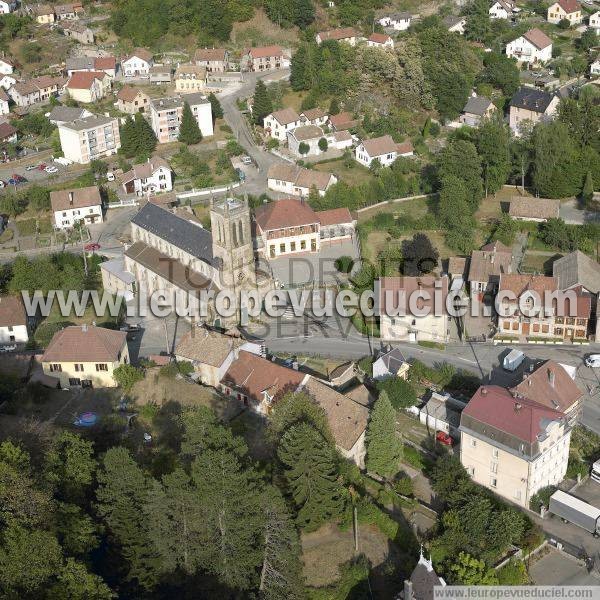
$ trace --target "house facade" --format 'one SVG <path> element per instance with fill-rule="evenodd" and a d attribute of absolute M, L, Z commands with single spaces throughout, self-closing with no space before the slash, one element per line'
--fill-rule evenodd
<path fill-rule="evenodd" d="M 142 195 L 149 192 L 153 193 L 170 191 L 173 189 L 172 182 L 172 171 L 167 161 L 157 156 L 149 159 L 147 162 L 133 166 L 131 170 L 124 174 L 122 180 L 122 186 L 125 193 L 130 194 L 134 193 L 138 195 Z"/>
<path fill-rule="evenodd" d="M 56 97 L 59 93 L 60 89 L 64 86 L 64 80 L 54 77 L 46 76 L 42 76 L 23 82 L 17 82 L 9 88 L 8 93 L 17 106 L 24 108 L 39 103 L 43 104 L 49 102 L 51 97 Z"/>
<path fill-rule="evenodd" d="M 93 30 L 79 22 L 63 21 L 60 26 L 65 36 L 75 39 L 81 44 L 90 45 L 94 43 L 95 39 Z"/>
<path fill-rule="evenodd" d="M 44 4 L 35 6 L 33 9 L 33 13 L 35 17 L 36 22 L 40 24 L 49 24 L 54 23 L 55 19 L 55 15 L 53 7 L 51 5 Z"/>
<path fill-rule="evenodd" d="M 177 141 L 185 102 L 189 105 L 203 136 L 213 136 L 213 130 L 212 109 L 209 100 L 203 95 L 199 93 L 188 94 L 151 100 L 150 105 L 150 123 L 159 143 L 165 143 Z"/>
<path fill-rule="evenodd" d="M 17 129 L 11 124 L 7 122 L 2 122 L 0 125 L 0 142 L 4 144 L 7 143 L 16 143 L 18 138 Z"/>
<path fill-rule="evenodd" d="M 571 26 L 580 24 L 582 21 L 582 12 L 581 5 L 575 0 L 558 0 L 549 6 L 547 10 L 547 19 L 549 23 L 556 24 L 563 20 L 565 20 L 569 22 Z"/>
<path fill-rule="evenodd" d="M 125 332 L 117 331 L 94 326 L 85 325 L 66 327 L 55 334 L 41 359 L 44 374 L 55 379 L 62 389 L 68 389 L 74 387 L 114 387 L 118 385 L 114 377 L 114 372 L 119 366 L 129 363 L 129 354 Z"/>
<path fill-rule="evenodd" d="M 122 112 L 132 115 L 138 113 L 148 113 L 150 102 L 150 97 L 140 89 L 129 85 L 127 85 L 120 89 L 116 96 L 117 98 L 116 107 Z"/>
<path fill-rule="evenodd" d="M 306 201 L 289 198 L 274 201 L 257 207 L 255 212 L 256 234 L 258 250 L 266 259 L 273 259 L 294 254 L 309 253 L 319 253 L 322 244 L 347 239 L 351 239 L 354 234 L 356 222 L 347 208 L 322 211 L 314 211 Z"/>
<path fill-rule="evenodd" d="M 0 58 L 0 74 L 5 75 L 9 75 L 13 73 L 15 66 L 12 60 L 8 58 L 4 57 L 5 58 Z"/>
<path fill-rule="evenodd" d="M 0 115 L 9 114 L 10 110 L 9 105 L 10 98 L 4 89 L 0 87 Z"/>
<path fill-rule="evenodd" d="M 484 96 L 471 96 L 468 100 L 459 118 L 459 123 L 472 127 L 478 127 L 482 120 L 491 118 L 497 111 L 496 107 L 490 99 Z"/>
<path fill-rule="evenodd" d="M 394 49 L 394 41 L 390 36 L 386 34 L 379 33 L 373 32 L 367 39 L 367 46 L 371 47 L 375 47 L 383 49 Z"/>
<path fill-rule="evenodd" d="M 405 12 L 400 12 L 381 17 L 378 21 L 380 25 L 386 28 L 391 28 L 397 31 L 403 31 L 409 28 L 411 24 L 412 17 L 411 13 Z"/>
<path fill-rule="evenodd" d="M 86 164 L 92 160 L 114 155 L 120 147 L 120 137 L 118 120 L 114 118 L 94 115 L 58 125 L 59 137 L 64 157 L 77 163 Z"/>
<path fill-rule="evenodd" d="M 25 344 L 29 338 L 29 321 L 21 295 L 10 296 L 0 296 L 0 345 Z"/>
<path fill-rule="evenodd" d="M 413 342 L 424 341 L 447 342 L 449 338 L 449 324 L 448 313 L 446 309 L 446 298 L 448 294 L 448 279 L 446 275 L 438 279 L 432 276 L 420 277 L 383 277 L 376 281 L 375 292 L 375 297 L 378 301 L 381 339 L 387 341 L 404 341 Z M 418 304 L 411 305 L 411 296 L 414 302 L 420 297 Z"/>
<path fill-rule="evenodd" d="M 390 135 L 386 135 L 381 137 L 364 140 L 357 147 L 355 151 L 355 157 L 358 163 L 369 168 L 374 160 L 378 160 L 381 166 L 388 167 L 400 156 L 413 156 L 412 144 L 410 142 L 401 144 L 396 143 Z"/>
<path fill-rule="evenodd" d="M 563 412 L 545 406 L 498 386 L 481 386 L 462 412 L 460 428 L 461 437 L 460 460 L 473 480 L 501 496 L 526 508 L 537 491 L 546 486 L 559 484 L 565 476 L 568 463 L 571 429 Z"/>
<path fill-rule="evenodd" d="M 141 48 L 136 48 L 133 53 L 121 61 L 121 66 L 123 74 L 127 77 L 136 77 L 149 75 L 149 72 L 154 63 L 153 62 L 152 54 L 148 50 Z"/>
<path fill-rule="evenodd" d="M 265 133 L 271 137 L 280 141 L 286 141 L 288 132 L 292 131 L 303 124 L 301 117 L 294 109 L 290 108 L 280 110 L 276 111 L 266 116 L 263 122 Z"/>
<path fill-rule="evenodd" d="M 325 41 L 334 41 L 347 43 L 352 46 L 355 46 L 361 38 L 359 33 L 353 27 L 345 27 L 318 32 L 315 37 L 317 44 L 320 44 Z"/>
<path fill-rule="evenodd" d="M 51 205 L 54 217 L 54 226 L 58 229 L 71 229 L 76 223 L 81 221 L 87 224 L 101 223 L 103 220 L 102 202 L 99 190 L 97 186 L 92 186 L 88 187 L 54 191 L 50 193 L 50 197 Z"/>
<path fill-rule="evenodd" d="M 471 291 L 474 290 L 482 294 L 491 294 L 495 293 L 499 286 L 500 276 L 504 273 L 510 274 L 512 271 L 512 250 L 500 242 L 496 241 L 485 245 L 480 250 L 472 252 L 469 263 L 468 280 Z"/>
<path fill-rule="evenodd" d="M 205 68 L 208 73 L 221 73 L 229 71 L 229 51 L 222 48 L 200 48 L 195 51 L 194 57 L 194 61 L 197 66 Z"/>
<path fill-rule="evenodd" d="M 320 196 L 324 196 L 328 188 L 339 180 L 332 174 L 308 169 L 296 165 L 288 164 L 274 164 L 269 169 L 267 175 L 269 189 L 288 195 L 293 196 L 307 197 L 313 187 L 316 189 Z"/>
<path fill-rule="evenodd" d="M 17 7 L 17 4 L 16 0 L 0 0 L 0 14 L 8 14 L 15 11 Z"/>
<path fill-rule="evenodd" d="M 112 86 L 111 78 L 103 72 L 89 71 L 80 71 L 73 74 L 70 78 L 66 87 L 70 98 L 81 103 L 92 103 L 100 100 L 110 93 Z"/>
<path fill-rule="evenodd" d="M 243 61 L 248 71 L 258 72 L 268 70 L 287 68 L 290 66 L 290 59 L 284 53 L 281 46 L 276 46 L 258 47 L 249 49 L 245 52 Z"/>
<path fill-rule="evenodd" d="M 489 15 L 490 19 L 500 19 L 507 20 L 512 18 L 517 9 L 516 4 L 513 0 L 495 0 L 489 10 Z"/>
<path fill-rule="evenodd" d="M 597 35 L 600 35 L 600 11 L 598 11 L 589 16 L 589 22 L 588 20 L 589 27 L 595 31 Z"/>
<path fill-rule="evenodd" d="M 196 64 L 184 64 L 186 65 L 181 65 L 176 69 L 174 77 L 176 92 L 181 93 L 202 92 L 206 86 L 207 71 L 205 67 L 194 65 Z"/>
<path fill-rule="evenodd" d="M 525 63 L 544 63 L 552 59 L 552 41 L 544 32 L 537 28 L 528 31 L 521 36 L 508 43 L 506 47 L 506 55 L 510 58 L 515 58 L 518 62 Z"/>
<path fill-rule="evenodd" d="M 520 87 L 515 93 L 510 101 L 509 114 L 509 125 L 514 134 L 519 136 L 521 127 L 525 124 L 529 124 L 533 125 L 538 122 L 552 119 L 556 114 L 560 100 L 558 96 L 545 91 L 527 87 Z"/>

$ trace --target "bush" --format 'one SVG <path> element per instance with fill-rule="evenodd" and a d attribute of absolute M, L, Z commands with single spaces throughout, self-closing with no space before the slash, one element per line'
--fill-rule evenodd
<path fill-rule="evenodd" d="M 275 149 L 279 147 L 279 141 L 276 139 L 272 138 L 270 139 L 269 139 L 266 145 L 266 148 L 269 150 Z"/>
<path fill-rule="evenodd" d="M 556 486 L 551 485 L 545 487 L 541 489 L 531 498 L 530 503 L 530 508 L 532 511 L 539 512 L 541 504 L 542 505 L 548 508 L 550 496 L 558 489 Z"/>
<path fill-rule="evenodd" d="M 335 260 L 334 265 L 338 272 L 345 273 L 350 273 L 354 265 L 354 260 L 349 256 L 341 256 Z"/>
<path fill-rule="evenodd" d="M 44 349 L 50 342 L 55 333 L 68 326 L 73 325 L 73 323 L 64 321 L 66 322 L 44 322 L 39 325 L 35 331 L 34 336 L 35 343 Z"/>
<path fill-rule="evenodd" d="M 413 480 L 408 476 L 403 476 L 394 483 L 394 488 L 397 493 L 403 496 L 407 496 L 409 497 L 413 496 L 414 490 Z"/>
<path fill-rule="evenodd" d="M 570 21 L 567 19 L 561 19 L 558 24 L 558 27 L 563 30 L 566 30 L 570 28 Z"/>
<path fill-rule="evenodd" d="M 129 364 L 123 364 L 113 371 L 113 376 L 118 385 L 127 393 L 130 392 L 136 383 L 144 378 L 143 371 Z"/>
<path fill-rule="evenodd" d="M 377 382 L 376 387 L 379 392 L 385 391 L 387 394 L 393 407 L 397 410 L 411 406 L 412 406 L 417 402 L 417 397 L 415 391 L 410 383 L 398 377 L 391 377 L 381 381 Z"/>
<path fill-rule="evenodd" d="M 370 376 L 372 375 L 372 370 L 373 360 L 371 356 L 370 355 L 362 358 L 358 361 L 358 367 L 366 374 Z"/>
<path fill-rule="evenodd" d="M 519 560 L 511 560 L 508 564 L 504 566 L 497 571 L 498 581 L 499 585 L 504 585 L 517 586 L 529 584 L 529 577 L 524 562 Z"/>
<path fill-rule="evenodd" d="M 376 505 L 371 501 L 365 498 L 361 498 L 357 505 L 357 514 L 359 523 L 366 524 L 375 524 L 383 534 L 391 540 L 395 540 L 399 530 L 399 524 L 385 513 Z"/>

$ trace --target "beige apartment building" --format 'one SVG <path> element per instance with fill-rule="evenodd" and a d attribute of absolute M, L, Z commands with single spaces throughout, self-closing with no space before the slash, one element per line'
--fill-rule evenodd
<path fill-rule="evenodd" d="M 177 141 L 183 112 L 184 104 L 188 103 L 204 137 L 213 135 L 212 109 L 209 100 L 203 95 L 199 93 L 193 93 L 151 100 L 150 105 L 150 111 L 151 125 L 159 143 L 165 143 Z"/>
<path fill-rule="evenodd" d="M 95 326 L 83 325 L 66 327 L 55 334 L 41 359 L 44 374 L 52 378 L 56 379 L 57 385 L 64 389 L 75 387 L 116 387 L 117 383 L 114 378 L 114 370 L 120 366 L 129 363 L 129 355 L 125 332 L 117 331 Z"/>
<path fill-rule="evenodd" d="M 532 496 L 543 487 L 560 484 L 567 470 L 571 430 L 564 413 L 533 401 L 499 386 L 481 386 L 461 414 L 460 430 L 461 436 L 460 454 L 461 462 L 475 482 L 524 507 L 528 507 Z"/>
<path fill-rule="evenodd" d="M 114 155 L 120 147 L 119 120 L 109 117 L 93 115 L 58 125 L 59 136 L 64 157 L 77 163 L 86 164 L 92 160 Z"/>

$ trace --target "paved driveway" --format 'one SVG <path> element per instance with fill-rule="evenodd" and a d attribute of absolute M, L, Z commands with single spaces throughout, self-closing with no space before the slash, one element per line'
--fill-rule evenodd
<path fill-rule="evenodd" d="M 560 210 L 560 216 L 566 223 L 579 225 L 592 222 L 600 222 L 600 212 L 589 211 L 583 210 L 578 207 L 578 200 L 570 200 L 565 202 L 561 203 Z"/>
<path fill-rule="evenodd" d="M 532 563 L 529 568 L 529 574 L 534 584 L 541 585 L 591 585 L 596 586 L 600 585 L 600 580 L 595 573 L 588 573 L 587 569 L 583 566 L 582 562 L 551 547 L 550 551 L 541 558 Z"/>

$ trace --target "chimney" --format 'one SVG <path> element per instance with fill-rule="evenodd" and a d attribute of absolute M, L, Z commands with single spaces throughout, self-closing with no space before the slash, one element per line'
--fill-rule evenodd
<path fill-rule="evenodd" d="M 84 333 L 87 332 L 87 324 L 83 324 L 82 326 L 82 330 Z"/>
<path fill-rule="evenodd" d="M 69 191 L 68 193 L 69 205 L 72 206 L 74 201 L 74 193 L 73 191 Z"/>
<path fill-rule="evenodd" d="M 552 369 L 548 369 L 548 379 L 551 386 L 553 389 L 555 386 L 555 374 L 553 370 Z"/>
<path fill-rule="evenodd" d="M 404 581 L 404 600 L 413 600 L 413 585 L 411 581 L 407 579 L 407 580 Z"/>
<path fill-rule="evenodd" d="M 480 389 L 481 394 L 482 396 L 486 396 L 488 392 L 486 387 L 484 386 L 483 385 Z"/>
<path fill-rule="evenodd" d="M 495 258 L 495 253 L 493 253 L 495 252 L 491 253 L 491 257 L 490 258 L 491 264 L 494 264 Z"/>
<path fill-rule="evenodd" d="M 514 405 L 514 410 L 515 412 L 519 412 L 522 407 L 523 406 L 519 403 L 517 401 Z"/>

